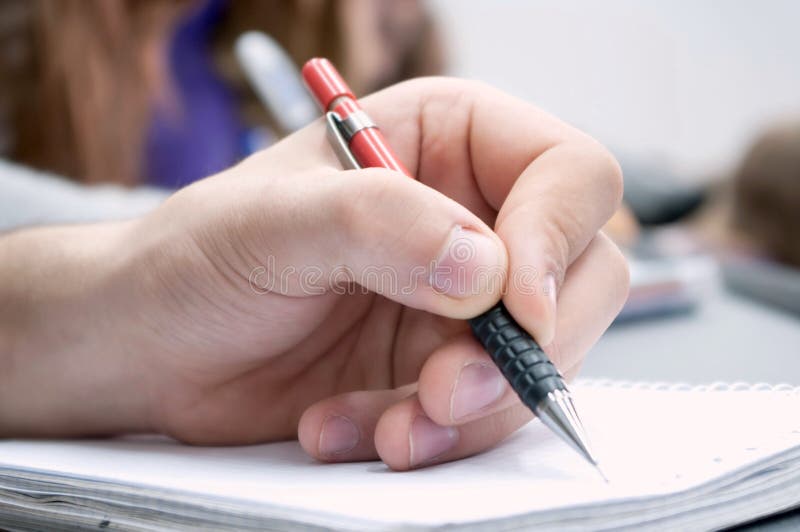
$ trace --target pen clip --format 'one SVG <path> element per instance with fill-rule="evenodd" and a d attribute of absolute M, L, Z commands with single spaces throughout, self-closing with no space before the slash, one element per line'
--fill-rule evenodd
<path fill-rule="evenodd" d="M 339 161 L 345 169 L 359 169 L 362 167 L 355 158 L 350 148 L 343 131 L 343 122 L 340 116 L 336 112 L 328 111 L 325 116 L 327 135 L 330 143 Z"/>

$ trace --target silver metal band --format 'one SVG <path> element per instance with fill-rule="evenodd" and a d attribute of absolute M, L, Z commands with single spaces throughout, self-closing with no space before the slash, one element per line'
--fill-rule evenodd
<path fill-rule="evenodd" d="M 351 114 L 344 119 L 340 121 L 343 133 L 348 142 L 358 132 L 364 129 L 377 127 L 375 124 L 362 109 Z"/>

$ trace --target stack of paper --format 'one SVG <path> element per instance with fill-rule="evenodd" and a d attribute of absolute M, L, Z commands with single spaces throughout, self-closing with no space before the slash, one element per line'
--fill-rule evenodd
<path fill-rule="evenodd" d="M 497 530 L 519 527 L 566 530 L 672 527 L 687 530 L 723 527 L 800 505 L 800 391 L 788 388 L 755 387 L 693 388 L 589 382 L 574 386 L 577 403 L 611 483 L 607 483 L 573 451 L 535 421 L 491 451 L 461 461 L 406 473 L 392 472 L 379 462 L 323 465 L 307 457 L 296 442 L 234 448 L 193 448 L 155 437 L 83 441 L 7 441 L 0 443 L 0 525 L 35 528 L 67 524 L 135 529 L 193 528 L 278 529 L 329 527 L 349 529 L 431 528 L 449 525 Z"/>

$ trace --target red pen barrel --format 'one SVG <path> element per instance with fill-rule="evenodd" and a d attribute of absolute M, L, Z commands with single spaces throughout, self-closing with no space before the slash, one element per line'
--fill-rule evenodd
<path fill-rule="evenodd" d="M 302 68 L 302 75 L 305 82 L 324 112 L 331 110 L 336 112 L 343 120 L 355 114 L 363 111 L 352 92 L 333 65 L 325 58 L 315 58 L 308 61 Z M 398 171 L 412 178 L 410 173 L 394 154 L 379 129 L 373 126 L 360 129 L 354 133 L 349 142 L 350 151 L 362 167 L 380 167 Z"/>
<path fill-rule="evenodd" d="M 400 172 L 410 177 L 413 177 L 401 162 L 397 158 L 392 151 L 387 148 L 388 144 L 379 129 L 371 127 L 360 130 L 354 135 L 349 144 L 351 151 L 356 159 L 362 167 L 379 167 L 386 168 Z"/>
<path fill-rule="evenodd" d="M 326 58 L 313 58 L 306 62 L 302 69 L 302 76 L 306 85 L 322 109 L 323 113 L 328 111 L 333 101 L 342 96 L 348 97 L 355 101 L 355 97 L 350 89 L 336 69 Z"/>

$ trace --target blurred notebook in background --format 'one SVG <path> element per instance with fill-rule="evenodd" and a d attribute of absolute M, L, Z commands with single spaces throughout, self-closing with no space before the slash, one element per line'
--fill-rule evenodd
<path fill-rule="evenodd" d="M 574 385 L 577 401 L 610 481 L 607 485 L 592 468 L 536 421 L 490 451 L 468 459 L 408 473 L 392 473 L 382 463 L 320 464 L 307 457 L 296 442 L 232 448 L 205 448 L 184 446 L 158 436 L 84 441 L 0 441 L 0 527 L 44 529 L 67 525 L 116 529 L 313 529 L 317 528 L 370 529 L 427 529 L 453 525 L 492 531 L 530 526 L 543 530 L 617 529 L 621 528 L 701 530 L 725 527 L 800 505 L 800 389 L 729 386 L 693 388 L 585 380 Z"/>
<path fill-rule="evenodd" d="M 720 263 L 710 255 L 691 254 L 682 256 L 642 257 L 628 258 L 631 276 L 629 298 L 614 323 L 625 322 L 689 312 L 701 305 L 703 301 L 722 287 L 732 292 L 756 302 L 800 316 L 800 270 L 756 257 L 729 256 Z"/>
<path fill-rule="evenodd" d="M 729 260 L 722 264 L 722 274 L 726 287 L 732 291 L 756 301 L 775 307 L 800 316 L 800 270 L 792 267 L 761 259 L 741 257 Z"/>
<path fill-rule="evenodd" d="M 704 255 L 690 255 L 686 256 L 651 258 L 629 258 L 630 278 L 630 288 L 628 300 L 614 323 L 668 315 L 691 311 L 700 304 L 703 299 L 716 289 L 720 281 L 718 265 L 712 257 Z"/>

